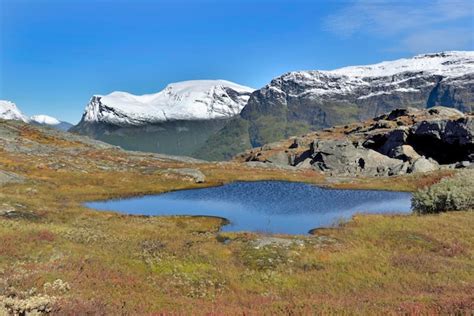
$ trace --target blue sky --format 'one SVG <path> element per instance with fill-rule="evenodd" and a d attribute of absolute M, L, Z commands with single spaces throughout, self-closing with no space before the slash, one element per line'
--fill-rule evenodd
<path fill-rule="evenodd" d="M 344 0 L 339 1 L 267 0 L 155 0 L 0 0 L 0 99 L 12 100 L 27 114 L 47 114 L 75 123 L 80 119 L 85 106 L 92 94 L 106 94 L 118 89 L 137 94 L 157 92 L 170 82 L 195 79 L 225 79 L 256 88 L 263 86 L 273 78 L 287 71 L 309 69 L 331 69 L 347 65 L 371 63 L 442 50 L 474 50 L 474 4 L 467 0 L 432 1 Z"/>

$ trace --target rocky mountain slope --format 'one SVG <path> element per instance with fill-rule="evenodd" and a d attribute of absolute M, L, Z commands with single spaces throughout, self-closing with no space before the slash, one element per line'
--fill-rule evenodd
<path fill-rule="evenodd" d="M 29 118 L 21 112 L 18 108 L 15 103 L 5 100 L 0 100 L 0 119 L 7 120 L 16 120 L 26 122 L 30 121 L 29 120 Z"/>
<path fill-rule="evenodd" d="M 204 144 L 210 135 L 222 128 L 229 119 L 239 114 L 247 102 L 253 89 L 223 80 L 196 80 L 170 84 L 163 90 L 157 93 L 137 96 L 124 92 L 116 92 L 103 96 L 96 95 L 92 97 L 79 124 L 72 128 L 72 131 L 94 137 L 127 149 L 185 155 L 191 153 Z"/>
<path fill-rule="evenodd" d="M 0 100 L 0 119 L 7 120 L 14 120 L 21 121 L 35 125 L 43 126 L 47 126 L 64 131 L 66 131 L 74 125 L 67 122 L 61 121 L 53 117 L 46 115 L 36 115 L 29 117 L 23 114 L 18 108 L 15 103 L 8 101 L 4 100 Z"/>
<path fill-rule="evenodd" d="M 449 52 L 421 55 L 406 59 L 384 62 L 372 65 L 347 67 L 330 71 L 304 71 L 290 72 L 272 80 L 269 84 L 253 93 L 240 115 L 240 122 L 228 125 L 200 151 L 201 157 L 210 152 L 214 158 L 229 158 L 236 150 L 260 146 L 264 144 L 313 130 L 368 119 L 397 108 L 413 107 L 422 109 L 440 105 L 454 108 L 464 112 L 474 111 L 474 52 Z M 232 139 L 219 136 L 236 133 L 242 136 L 244 140 L 237 146 Z"/>
<path fill-rule="evenodd" d="M 423 110 L 412 108 L 394 110 L 388 113 L 362 123 L 355 123 L 331 128 L 263 146 L 240 155 L 235 159 L 251 164 L 266 163 L 273 165 L 301 169 L 317 170 L 329 175 L 344 175 L 387 176 L 454 168 L 474 168 L 474 115 L 466 114 L 454 109 L 439 106 Z"/>

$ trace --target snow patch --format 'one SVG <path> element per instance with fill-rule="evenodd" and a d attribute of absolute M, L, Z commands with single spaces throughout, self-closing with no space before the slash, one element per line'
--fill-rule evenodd
<path fill-rule="evenodd" d="M 39 124 L 46 125 L 57 125 L 61 123 L 59 120 L 53 117 L 46 115 L 35 115 L 30 118 L 30 120 Z"/>

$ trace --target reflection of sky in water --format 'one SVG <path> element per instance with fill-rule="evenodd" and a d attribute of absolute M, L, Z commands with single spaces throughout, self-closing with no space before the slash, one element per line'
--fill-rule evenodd
<path fill-rule="evenodd" d="M 218 187 L 171 192 L 159 195 L 119 200 L 85 203 L 89 207 L 102 210 L 112 210 L 129 214 L 152 215 L 196 215 L 217 216 L 227 218 L 231 223 L 223 228 L 224 231 L 253 231 L 295 234 L 303 234 L 314 228 L 332 225 L 339 220 L 349 218 L 357 212 L 370 213 L 406 213 L 410 211 L 411 201 L 411 193 L 363 190 L 339 190 L 325 189 L 306 184 L 277 181 L 261 181 L 259 182 L 237 182 Z"/>

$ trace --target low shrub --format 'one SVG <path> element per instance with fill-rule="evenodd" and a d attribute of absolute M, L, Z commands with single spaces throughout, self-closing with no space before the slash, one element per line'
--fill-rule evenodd
<path fill-rule="evenodd" d="M 466 210 L 470 210 L 474 209 L 474 170 L 461 170 L 452 177 L 442 179 L 440 182 L 418 191 L 413 194 L 412 201 L 412 207 L 415 212 L 420 214 L 437 213 L 447 211 Z"/>

